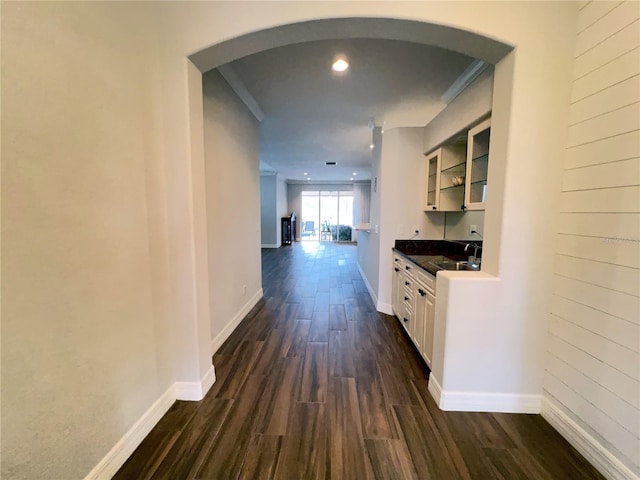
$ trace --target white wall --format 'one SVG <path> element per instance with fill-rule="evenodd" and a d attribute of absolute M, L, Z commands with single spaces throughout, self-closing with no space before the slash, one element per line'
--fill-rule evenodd
<path fill-rule="evenodd" d="M 381 169 L 382 135 L 380 127 L 374 127 L 372 134 L 372 139 L 375 148 L 371 150 L 371 174 L 369 222 L 371 226 L 371 232 L 359 232 L 357 246 L 358 260 L 358 264 L 365 283 L 375 304 L 377 304 L 379 279 L 380 236 L 379 232 L 381 204 L 380 206 L 380 198 L 379 179 L 381 175 Z"/>
<path fill-rule="evenodd" d="M 396 239 L 444 239 L 444 215 L 427 215 L 423 210 L 426 167 L 425 159 L 422 151 L 424 128 L 398 128 L 384 131 L 382 137 L 381 172 L 378 182 L 380 192 L 380 232 L 378 310 L 391 314 L 392 249 Z M 419 235 L 413 234 L 417 227 Z"/>
<path fill-rule="evenodd" d="M 219 346 L 218 336 L 230 332 L 228 328 L 242 318 L 241 312 L 247 310 L 247 306 L 261 296 L 260 209 L 259 140 L 257 121 L 217 71 L 212 71 L 203 76 L 205 161 L 209 259 L 211 326 L 212 340 Z"/>
<path fill-rule="evenodd" d="M 448 240 L 466 240 L 477 241 L 482 239 L 478 235 L 469 233 L 472 225 L 476 227 L 475 229 L 482 237 L 484 229 L 484 218 L 485 212 L 481 210 L 479 211 L 451 212 L 444 213 L 445 217 L 445 225 L 444 238 Z"/>
<path fill-rule="evenodd" d="M 478 372 L 501 381 L 490 387 L 496 392 L 541 392 L 543 321 L 550 305 L 548 283 L 552 266 L 554 222 L 550 220 L 558 210 L 559 169 L 565 127 L 576 4 L 569 2 L 330 2 L 252 3 L 250 11 L 243 2 L 86 3 L 4 3 L 2 8 L 3 276 L 13 280 L 3 283 L 3 444 L 3 477 L 78 478 L 100 459 L 173 379 L 199 380 L 210 358 L 202 344 L 210 341 L 208 245 L 202 117 L 203 94 L 199 72 L 186 57 L 209 46 L 267 28 L 308 20 L 347 17 L 390 17 L 426 22 L 430 40 L 488 59 L 481 42 L 440 35 L 428 23 L 475 32 L 517 47 L 508 60 L 496 68 L 492 134 L 492 160 L 500 167 L 489 177 L 495 191 L 487 196 L 484 264 L 499 276 L 504 310 L 488 310 L 501 327 L 510 326 L 519 331 L 517 335 L 484 331 L 452 386 L 464 389 Z M 476 368 L 477 357 L 505 344 L 512 346 L 493 363 L 499 370 Z M 235 54 L 248 54 L 277 44 L 267 33 L 261 42 L 239 46 Z M 258 212 L 245 232 L 259 241 Z M 464 282 L 461 293 L 478 296 L 477 284 Z M 75 425 L 60 443 L 61 425 Z M 42 174 L 20 174 L 22 168 L 42 169 Z M 101 373 L 105 375 L 99 389 L 90 386 Z M 23 391 L 23 378 L 39 379 Z M 522 365 L 514 375 L 499 368 Z M 73 312 L 55 310 L 55 305 L 73 306 Z M 37 346 L 25 356 L 21 345 Z M 95 330 L 87 329 L 87 319 L 95 320 Z M 37 414 L 46 403 L 47 415 Z M 368 35 L 382 35 L 378 28 Z"/>
<path fill-rule="evenodd" d="M 260 203 L 261 225 L 261 243 L 263 248 L 276 248 L 280 246 L 279 236 L 279 218 L 277 214 L 277 199 L 278 191 L 277 178 L 275 174 L 260 174 Z"/>
<path fill-rule="evenodd" d="M 547 403 L 543 413 L 567 435 L 577 439 L 584 435 L 595 445 L 584 453 L 600 458 L 608 452 L 623 465 L 604 463 L 611 478 L 632 478 L 629 470 L 640 476 L 640 382 L 640 102 L 640 26 L 640 2 L 627 1 L 623 3 L 591 2 L 579 11 L 567 145 L 563 163 L 561 202 L 560 206 L 545 366 L 544 393 Z M 567 428 L 574 421 L 577 429 Z"/>
<path fill-rule="evenodd" d="M 90 4 L 51 2 L 2 4 L 2 388 L 2 479 L 83 478 L 145 412 L 175 382 L 176 366 L 183 360 L 173 344 L 175 319 L 168 256 L 162 124 L 157 66 L 159 34 L 154 25 L 160 20 L 146 4 Z"/>

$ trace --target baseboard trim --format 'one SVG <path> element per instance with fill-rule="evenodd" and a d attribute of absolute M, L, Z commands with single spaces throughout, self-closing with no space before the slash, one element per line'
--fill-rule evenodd
<path fill-rule="evenodd" d="M 548 422 L 597 469 L 608 479 L 613 480 L 637 480 L 638 478 L 632 471 L 565 413 L 548 399 L 543 397 L 542 402 L 541 415 Z"/>
<path fill-rule="evenodd" d="M 233 318 L 211 341 L 211 355 L 213 356 L 240 323 L 263 296 L 263 290 L 261 287 L 249 300 Z"/>
<path fill-rule="evenodd" d="M 373 304 L 377 306 L 378 301 L 377 297 L 364 272 L 361 267 L 359 262 L 356 262 L 357 267 L 363 281 L 373 302 Z"/>
<path fill-rule="evenodd" d="M 449 411 L 486 412 L 511 413 L 522 413 L 535 414 L 540 413 L 541 407 L 541 395 L 535 395 L 505 394 L 501 393 L 449 391 L 440 389 L 440 400 L 438 404 L 442 410 Z"/>
<path fill-rule="evenodd" d="M 113 447 L 107 454 L 90 472 L 85 478 L 85 480 L 102 480 L 112 478 L 154 427 L 174 403 L 176 399 L 174 385 L 171 385 L 149 408 L 140 418 Z"/>
<path fill-rule="evenodd" d="M 202 378 L 200 382 L 177 382 L 174 384 L 175 392 L 175 397 L 177 400 L 190 401 L 198 401 L 202 400 L 211 387 L 215 382 L 216 377 L 214 365 L 212 365 Z"/>
<path fill-rule="evenodd" d="M 273 244 L 261 244 L 261 248 L 279 248 L 280 246 L 281 245 Z"/>
<path fill-rule="evenodd" d="M 390 315 L 394 316 L 393 308 L 391 304 L 386 303 L 379 301 L 378 301 L 376 305 L 376 307 L 377 311 Z"/>
<path fill-rule="evenodd" d="M 440 406 L 441 399 L 442 389 L 440 385 L 431 372 L 428 379 L 428 390 L 432 397 L 435 401 L 438 406 Z"/>

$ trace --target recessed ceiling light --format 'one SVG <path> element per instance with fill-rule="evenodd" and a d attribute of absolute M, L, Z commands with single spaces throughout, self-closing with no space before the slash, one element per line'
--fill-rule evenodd
<path fill-rule="evenodd" d="M 336 58 L 332 65 L 332 70 L 336 72 L 344 72 L 349 68 L 349 64 L 345 56 L 341 56 Z"/>
<path fill-rule="evenodd" d="M 307 177 L 307 180 L 311 180 L 311 178 L 309 177 Z"/>
<path fill-rule="evenodd" d="M 370 149 L 373 149 L 374 148 L 374 144 L 372 142 L 369 146 Z"/>
<path fill-rule="evenodd" d="M 309 174 L 306 172 L 304 172 L 303 175 L 306 176 Z"/>
<path fill-rule="evenodd" d="M 354 172 L 352 173 L 354 177 L 355 176 L 357 175 L 357 172 Z"/>
<path fill-rule="evenodd" d="M 353 177 L 352 177 L 348 180 L 353 181 Z"/>

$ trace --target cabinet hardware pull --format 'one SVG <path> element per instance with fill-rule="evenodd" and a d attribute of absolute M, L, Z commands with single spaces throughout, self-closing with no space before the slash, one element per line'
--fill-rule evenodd
<path fill-rule="evenodd" d="M 407 270 L 410 270 L 412 268 L 409 266 L 405 266 L 406 271 Z"/>
<path fill-rule="evenodd" d="M 410 284 L 410 282 L 409 281 L 405 281 L 405 286 L 409 286 Z"/>
<path fill-rule="evenodd" d="M 397 262 L 400 260 L 397 258 L 395 258 L 394 261 Z"/>
<path fill-rule="evenodd" d="M 463 212 L 466 208 L 466 206 L 465 205 L 461 205 L 461 210 L 463 210 Z"/>
<path fill-rule="evenodd" d="M 401 270 L 399 268 L 395 267 L 394 268 L 395 272 L 399 272 Z"/>
<path fill-rule="evenodd" d="M 422 296 L 425 296 L 426 294 L 424 290 L 420 289 L 418 289 L 418 293 Z"/>
<path fill-rule="evenodd" d="M 434 206 L 433 205 L 432 210 L 437 210 L 437 208 L 438 207 Z"/>
<path fill-rule="evenodd" d="M 407 318 L 403 318 L 403 319 L 405 323 L 409 321 L 408 320 Z"/>
<path fill-rule="evenodd" d="M 409 297 L 405 296 L 404 299 L 406 301 L 410 300 L 409 299 Z"/>

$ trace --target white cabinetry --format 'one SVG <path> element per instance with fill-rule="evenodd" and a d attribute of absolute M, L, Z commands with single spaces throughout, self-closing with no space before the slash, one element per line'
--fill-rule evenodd
<path fill-rule="evenodd" d="M 442 146 L 427 156 L 426 193 L 424 211 L 460 211 L 464 201 L 464 190 L 465 160 L 466 151 L 464 145 Z"/>
<path fill-rule="evenodd" d="M 392 293 L 392 302 L 394 312 L 409 335 L 417 349 L 428 365 L 431 367 L 435 311 L 435 277 L 414 264 L 394 254 Z"/>
<path fill-rule="evenodd" d="M 424 211 L 437 211 L 484 210 L 487 184 L 487 176 L 489 157 L 490 127 L 490 119 L 488 119 L 468 130 L 466 144 L 463 137 L 457 136 L 451 139 L 451 144 L 444 145 L 426 156 L 426 169 Z"/>
<path fill-rule="evenodd" d="M 484 210 L 487 185 L 487 178 L 489 158 L 490 129 L 491 121 L 488 119 L 468 131 L 468 137 L 465 185 L 465 198 L 464 203 L 466 208 L 470 210 Z"/>

